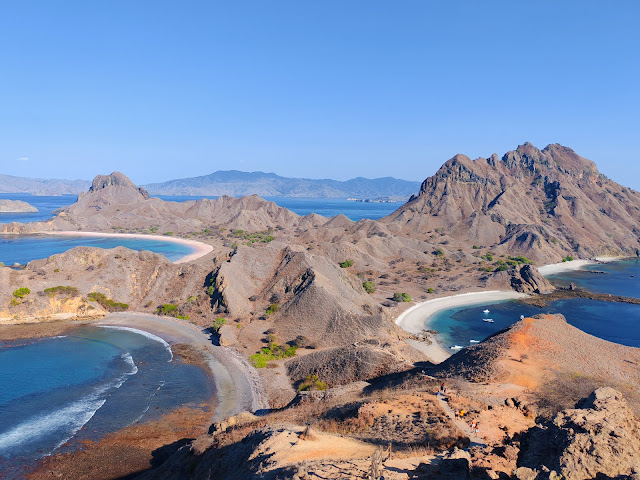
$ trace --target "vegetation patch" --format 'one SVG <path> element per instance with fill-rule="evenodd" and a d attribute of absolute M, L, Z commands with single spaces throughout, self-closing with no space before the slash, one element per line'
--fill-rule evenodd
<path fill-rule="evenodd" d="M 278 303 L 272 303 L 266 310 L 266 315 L 270 315 L 277 312 L 279 310 L 279 306 Z"/>
<path fill-rule="evenodd" d="M 354 265 L 354 261 L 349 259 L 339 263 L 339 266 L 342 268 L 348 268 Z"/>
<path fill-rule="evenodd" d="M 411 302 L 412 300 L 411 296 L 409 294 L 402 292 L 398 292 L 393 294 L 392 300 L 396 302 Z"/>
<path fill-rule="evenodd" d="M 13 293 L 13 297 L 21 299 L 23 298 L 27 295 L 31 293 L 30 289 L 26 287 L 16 289 Z"/>
<path fill-rule="evenodd" d="M 271 231 L 251 232 L 253 233 L 246 232 L 243 230 L 236 229 L 231 231 L 230 235 L 236 238 L 247 240 L 247 244 L 260 243 L 268 243 L 274 240 L 275 238 L 271 233 Z"/>
<path fill-rule="evenodd" d="M 56 286 L 54 287 L 46 288 L 43 292 L 50 297 L 54 297 L 59 294 L 74 297 L 79 295 L 79 291 L 76 287 L 68 286 Z"/>
<path fill-rule="evenodd" d="M 128 304 L 117 302 L 105 296 L 105 294 L 98 292 L 92 292 L 88 294 L 89 300 L 97 302 L 100 305 L 106 310 L 110 312 L 119 312 L 128 310 L 129 306 Z"/>
<path fill-rule="evenodd" d="M 573 261 L 574 259 L 573 257 L 568 255 L 569 256 L 564 257 L 562 261 L 563 262 Z"/>
<path fill-rule="evenodd" d="M 212 328 L 213 331 L 218 332 L 223 325 L 227 324 L 227 320 L 221 316 L 214 321 Z"/>
<path fill-rule="evenodd" d="M 157 312 L 159 315 L 176 316 L 178 312 L 178 308 L 176 304 L 164 304 L 157 307 Z"/>
<path fill-rule="evenodd" d="M 307 376 L 300 384 L 297 391 L 322 391 L 326 390 L 327 386 L 325 382 L 321 381 L 317 375 L 313 374 Z"/>
<path fill-rule="evenodd" d="M 268 362 L 285 358 L 290 358 L 295 356 L 298 347 L 294 345 L 280 345 L 274 341 L 270 343 L 268 347 L 263 347 L 260 352 L 250 356 L 250 360 L 256 368 L 262 368 L 266 367 Z"/>
<path fill-rule="evenodd" d="M 370 294 L 374 293 L 376 288 L 375 289 L 375 284 L 371 281 L 364 281 L 362 285 L 366 292 Z"/>

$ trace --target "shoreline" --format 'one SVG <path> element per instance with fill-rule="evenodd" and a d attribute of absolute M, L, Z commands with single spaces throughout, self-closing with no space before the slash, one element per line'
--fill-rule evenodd
<path fill-rule="evenodd" d="M 610 263 L 627 258 L 629 257 L 606 257 L 596 257 L 593 259 L 580 259 L 552 264 L 545 265 L 537 268 L 539 272 L 542 276 L 546 277 L 557 274 L 566 272 L 580 270 L 589 265 L 593 265 L 603 263 Z"/>
<path fill-rule="evenodd" d="M 128 327 L 144 331 L 159 336 L 173 347 L 177 344 L 186 344 L 199 351 L 205 357 L 216 391 L 215 396 L 216 402 L 214 415 L 212 421 L 219 421 L 244 411 L 254 412 L 269 409 L 269 405 L 258 373 L 253 371 L 253 367 L 238 353 L 229 348 L 214 345 L 208 336 L 198 326 L 172 317 L 158 316 L 141 313 L 123 313 L 109 314 L 95 322 L 90 322 L 95 325 Z"/>
<path fill-rule="evenodd" d="M 35 233 L 49 235 L 88 237 L 110 237 L 140 239 L 150 239 L 189 246 L 193 249 L 192 253 L 185 255 L 172 263 L 178 264 L 192 261 L 202 257 L 207 254 L 213 251 L 213 246 L 200 241 L 180 238 L 176 237 L 160 235 L 134 234 L 109 233 L 74 231 L 44 231 Z"/>
<path fill-rule="evenodd" d="M 466 293 L 432 299 L 416 304 L 399 315 L 394 322 L 406 332 L 414 334 L 420 333 L 424 330 L 428 330 L 429 324 L 434 315 L 442 311 L 460 307 L 487 304 L 493 304 L 498 302 L 526 297 L 526 294 L 513 291 L 494 290 Z M 438 341 L 437 337 L 432 337 L 432 343 L 428 345 L 417 341 L 411 341 L 409 344 L 437 363 L 440 363 L 450 357 L 454 352 L 447 348 Z"/>

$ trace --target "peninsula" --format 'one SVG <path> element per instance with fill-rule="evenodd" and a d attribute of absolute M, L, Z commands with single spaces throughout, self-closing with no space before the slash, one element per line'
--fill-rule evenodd
<path fill-rule="evenodd" d="M 603 467 L 611 478 L 633 474 L 640 451 L 639 349 L 600 340 L 569 325 L 561 315 L 541 315 L 522 319 L 506 330 L 452 355 L 444 355 L 424 327 L 427 317 L 439 309 L 552 292 L 555 288 L 536 267 L 604 256 L 626 257 L 638 255 L 640 194 L 603 177 L 592 163 L 565 146 L 550 145 L 541 150 L 528 143 L 502 156 L 475 159 L 458 154 L 422 183 L 418 194 L 384 219 L 352 221 L 343 216 L 298 215 L 257 196 L 171 203 L 152 196 L 121 173 L 95 177 L 90 190 L 48 222 L 2 225 L 5 233 L 88 232 L 170 236 L 198 241 L 209 246 L 190 261 L 175 265 L 159 255 L 119 248 L 108 250 L 80 247 L 44 260 L 32 261 L 22 269 L 0 268 L 0 334 L 10 338 L 50 335 L 70 327 L 70 319 L 147 329 L 171 343 L 176 355 L 195 356 L 183 343 L 196 348 L 199 364 L 211 370 L 220 397 L 207 428 L 169 435 L 161 420 L 143 429 L 128 428 L 87 446 L 84 451 L 47 457 L 32 478 L 118 478 L 135 474 L 140 478 L 362 478 L 375 465 L 388 478 L 541 478 L 551 470 L 568 478 L 593 478 Z M 121 462 L 114 462 L 123 447 L 145 445 Z M 115 304 L 126 305 L 126 314 L 112 315 Z M 31 291 L 19 298 L 11 294 L 19 287 Z M 163 432 L 161 446 L 148 431 Z M 585 445 L 582 431 L 594 432 Z M 563 438 L 556 446 L 548 438 Z"/>

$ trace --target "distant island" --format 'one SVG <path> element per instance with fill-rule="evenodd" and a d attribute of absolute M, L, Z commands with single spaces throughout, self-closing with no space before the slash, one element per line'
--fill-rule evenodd
<path fill-rule="evenodd" d="M 409 197 L 400 198 L 402 197 L 381 197 L 377 198 L 347 198 L 347 201 L 351 201 L 363 203 L 402 203 L 407 201 Z"/>
<path fill-rule="evenodd" d="M 220 196 L 224 195 L 235 196 L 257 195 L 265 197 L 347 198 L 357 201 L 379 201 L 379 199 L 394 199 L 389 203 L 405 201 L 420 190 L 421 182 L 404 180 L 388 177 L 369 179 L 360 177 L 344 181 L 328 179 L 312 179 L 283 177 L 272 173 L 255 172 L 230 171 L 217 171 L 209 175 L 169 180 L 165 182 L 142 185 L 151 195 L 182 196 Z M 0 193 L 29 193 L 35 195 L 47 195 L 78 194 L 87 190 L 92 182 L 87 180 L 47 180 L 43 179 L 0 175 Z"/>
<path fill-rule="evenodd" d="M 0 199 L 0 213 L 37 213 L 38 209 L 26 202 L 17 200 L 12 200 Z"/>
<path fill-rule="evenodd" d="M 43 179 L 13 176 L 0 174 L 0 193 L 27 193 L 41 196 L 50 195 L 77 194 L 87 190 L 92 183 L 88 180 Z"/>
<path fill-rule="evenodd" d="M 142 185 L 151 195 L 236 196 L 242 196 L 255 194 L 264 197 L 298 197 L 321 198 L 371 198 L 398 197 L 405 199 L 418 192 L 421 182 L 409 181 L 389 177 L 370 179 L 360 177 L 344 181 L 326 179 L 286 178 L 273 173 L 255 172 L 231 171 L 218 171 L 209 175 Z"/>

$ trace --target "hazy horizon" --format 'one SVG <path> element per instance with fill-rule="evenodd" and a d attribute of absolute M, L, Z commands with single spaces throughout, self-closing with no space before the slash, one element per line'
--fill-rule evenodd
<path fill-rule="evenodd" d="M 637 2 L 618 2 L 614 8 L 596 1 L 540 2 L 533 4 L 504 1 L 487 4 L 469 1 L 429 4 L 415 0 L 400 5 L 376 1 L 262 4 L 242 1 L 220 5 L 197 1 L 184 5 L 145 1 L 96 4 L 75 1 L 16 3 L 0 6 L 0 56 L 5 74 L 0 79 L 0 132 L 0 173 L 29 177 L 91 180 L 96 174 L 122 171 L 138 185 L 206 175 L 219 170 L 261 171 L 287 177 L 339 180 L 388 177 L 420 182 L 436 172 L 442 163 L 459 152 L 473 158 L 503 154 L 528 140 L 539 148 L 557 142 L 596 162 L 601 173 L 626 186 L 640 190 L 640 166 L 635 141 L 640 126 L 638 121 L 640 69 L 635 51 L 640 39 L 634 22 L 640 12 Z"/>

